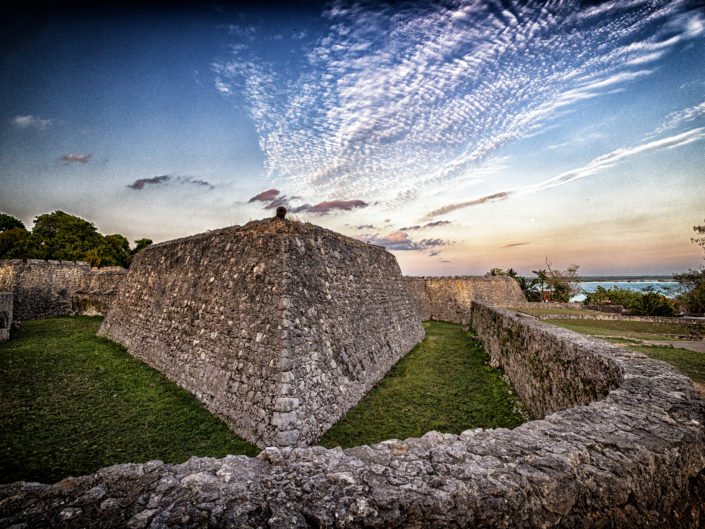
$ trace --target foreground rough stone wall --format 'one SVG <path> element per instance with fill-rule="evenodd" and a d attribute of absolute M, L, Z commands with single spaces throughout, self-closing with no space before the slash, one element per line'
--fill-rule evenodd
<path fill-rule="evenodd" d="M 510 277 L 498 276 L 486 277 L 482 276 L 454 276 L 452 277 L 405 277 L 405 283 L 413 298 L 418 310 L 424 320 L 431 319 L 465 324 L 469 323 L 471 301 L 485 302 L 498 306 L 520 306 L 526 303 L 526 299 L 517 282 Z"/>
<path fill-rule="evenodd" d="M 83 276 L 90 271 L 90 265 L 82 262 L 69 262 L 34 260 L 29 259 L 25 263 L 21 260 L 6 260 L 0 261 L 0 290 L 13 292 L 14 297 L 13 316 L 16 321 L 20 321 L 60 316 L 72 313 L 72 298 L 75 292 L 80 289 Z"/>
<path fill-rule="evenodd" d="M 8 341 L 13 318 L 13 296 L 12 292 L 0 292 L 0 342 Z"/>
<path fill-rule="evenodd" d="M 260 447 L 306 445 L 316 440 L 368 391 L 404 355 L 423 339 L 424 331 L 393 256 L 380 247 L 366 244 L 315 226 L 294 221 L 271 219 L 150 246 L 136 256 L 99 333 L 125 345 L 130 352 L 190 391 L 214 413 L 224 418 L 237 433 Z"/>
<path fill-rule="evenodd" d="M 94 316 L 107 314 L 107 313 L 120 285 L 125 278 L 127 273 L 127 269 L 117 266 L 93 269 L 85 274 L 82 279 L 80 289 L 72 296 L 72 309 L 74 313 L 84 315 Z"/>
<path fill-rule="evenodd" d="M 565 378 L 586 376 L 595 381 L 617 378 L 611 391 L 599 400 L 559 411 L 513 429 L 471 430 L 455 435 L 431 432 L 418 439 L 395 440 L 345 450 L 320 448 L 268 448 L 255 459 L 229 456 L 224 459 L 194 458 L 182 465 L 166 465 L 161 462 L 110 467 L 89 476 L 68 479 L 54 485 L 18 483 L 0 486 L 0 525 L 80 527 L 252 527 L 295 528 L 299 527 L 538 528 L 699 528 L 705 526 L 705 403 L 687 377 L 668 365 L 604 342 L 498 309 L 483 307 L 473 311 L 482 320 L 480 332 L 489 349 L 503 348 L 495 357 L 506 359 L 513 353 L 524 355 L 522 343 L 537 339 L 553 351 L 544 359 L 557 366 L 562 362 L 562 344 L 594 360 L 592 373 L 566 372 Z M 510 325 L 511 334 L 493 324 L 500 320 Z"/>

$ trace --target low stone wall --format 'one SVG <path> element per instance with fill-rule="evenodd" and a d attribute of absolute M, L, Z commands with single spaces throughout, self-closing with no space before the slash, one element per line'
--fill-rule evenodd
<path fill-rule="evenodd" d="M 551 325 L 541 323 L 521 313 L 507 311 L 479 303 L 473 303 L 471 311 L 472 326 L 493 361 L 499 363 L 509 377 L 517 393 L 534 417 L 541 418 L 548 414 L 573 406 L 587 404 L 602 397 L 617 386 L 621 377 L 620 369 L 611 354 L 607 354 L 599 347 L 586 347 L 587 342 L 570 331 L 563 330 Z"/>
<path fill-rule="evenodd" d="M 495 276 L 489 277 L 479 276 L 416 277 L 408 276 L 404 278 L 407 288 L 411 294 L 419 312 L 424 320 L 431 319 L 465 324 L 469 323 L 470 306 L 472 301 L 486 302 L 498 306 L 519 306 L 526 303 L 526 299 L 516 281 L 510 277 L 502 276 Z"/>
<path fill-rule="evenodd" d="M 12 292 L 0 292 L 0 342 L 8 341 L 13 318 L 13 296 Z"/>
<path fill-rule="evenodd" d="M 574 309 L 585 309 L 585 307 L 582 303 L 576 302 L 557 302 L 553 301 L 535 302 L 524 301 L 523 303 L 509 305 L 505 305 L 505 307 L 528 309 L 549 309 L 553 308 Z"/>
<path fill-rule="evenodd" d="M 72 296 L 72 309 L 75 314 L 94 316 L 101 316 L 107 314 L 111 304 L 116 296 L 118 288 L 127 275 L 127 269 L 120 267 L 106 267 L 102 268 L 94 268 L 83 276 L 80 289 Z"/>
<path fill-rule="evenodd" d="M 6 260 L 0 261 L 0 291 L 12 291 L 14 296 L 13 317 L 16 321 L 20 321 L 60 316 L 72 313 L 72 299 L 75 292 L 80 289 L 83 276 L 90 271 L 90 265 L 82 262 L 69 262 L 34 260 L 30 259 L 25 262 L 21 260 Z"/>
<path fill-rule="evenodd" d="M 515 386 L 541 402 L 535 413 L 539 416 L 563 405 L 572 406 L 512 429 L 470 430 L 458 435 L 430 432 L 423 437 L 346 449 L 302 448 L 266 449 L 256 459 L 230 456 L 224 459 L 195 458 L 176 466 L 159 462 L 109 467 L 93 474 L 48 485 L 22 483 L 0 486 L 0 519 L 3 526 L 120 527 L 352 527 L 609 528 L 701 528 L 705 523 L 705 403 L 688 378 L 674 368 L 631 351 L 504 310 L 476 305 L 473 309 L 478 331 L 491 355 L 513 373 Z M 531 384 L 522 366 L 532 373 L 532 362 L 522 357 L 541 358 L 556 383 Z M 587 372 L 570 368 L 584 354 Z M 570 380 L 585 391 L 572 392 L 566 388 Z M 588 404 L 586 392 L 599 397 Z"/>
<path fill-rule="evenodd" d="M 600 313 L 596 314 L 547 314 L 534 316 L 541 320 L 567 319 L 570 320 L 608 320 L 631 321 L 644 322 L 667 323 L 672 323 L 688 325 L 701 325 L 705 324 L 705 319 L 684 318 L 674 317 L 651 316 L 619 314 Z"/>

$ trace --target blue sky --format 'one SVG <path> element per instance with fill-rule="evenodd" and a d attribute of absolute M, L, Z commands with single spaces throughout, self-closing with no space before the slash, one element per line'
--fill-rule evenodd
<path fill-rule="evenodd" d="M 702 251 L 690 243 L 691 227 L 705 220 L 705 9 L 696 2 L 674 1 L 566 2 L 487 1 L 465 2 L 396 2 L 392 5 L 341 3 L 280 4 L 265 8 L 234 4 L 166 9 L 159 6 L 53 9 L 35 17 L 27 12 L 13 25 L 0 54 L 0 210 L 19 217 L 30 227 L 35 215 L 60 209 L 93 221 L 101 232 L 159 241 L 270 216 L 277 204 L 286 204 L 291 216 L 385 246 L 396 255 L 405 274 L 480 274 L 492 267 L 514 267 L 526 275 L 549 259 L 557 268 L 579 263 L 584 274 L 672 273 L 702 264 Z"/>

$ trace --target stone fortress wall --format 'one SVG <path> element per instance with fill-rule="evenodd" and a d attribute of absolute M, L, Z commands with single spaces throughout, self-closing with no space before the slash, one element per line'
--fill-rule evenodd
<path fill-rule="evenodd" d="M 301 448 L 267 448 L 257 457 L 195 458 L 176 466 L 156 461 L 110 467 L 88 476 L 69 478 L 55 485 L 20 483 L 0 486 L 0 519 L 6 527 L 20 522 L 28 526 L 175 527 L 400 527 L 557 528 L 626 527 L 697 528 L 705 526 L 705 402 L 687 377 L 668 365 L 637 353 L 515 313 L 473 302 L 471 322 L 492 358 L 498 360 L 537 419 L 513 429 L 469 430 L 457 435 L 430 432 L 421 437 L 347 449 Z"/>
<path fill-rule="evenodd" d="M 417 277 L 405 276 L 405 281 L 407 288 L 411 294 L 423 320 L 437 320 L 465 324 L 469 323 L 470 313 L 469 309 L 472 301 L 484 302 L 497 306 L 521 306 L 526 304 L 526 299 L 518 284 L 513 278 L 504 276 L 465 276 Z"/>
<path fill-rule="evenodd" d="M 147 247 L 136 256 L 99 333 L 122 344 L 133 354 L 194 394 L 211 412 L 223 418 L 239 435 L 259 446 L 304 446 L 315 441 L 369 390 L 405 354 L 424 337 L 422 322 L 406 289 L 395 257 L 381 247 L 366 244 L 310 224 L 278 219 L 267 219 Z"/>
<path fill-rule="evenodd" d="M 13 293 L 14 319 L 20 321 L 69 315 L 73 314 L 104 315 L 109 307 L 117 287 L 126 274 L 126 270 L 120 267 L 106 267 L 93 270 L 88 263 L 80 262 L 29 259 L 25 261 L 17 260 L 0 260 L 0 291 L 8 291 Z"/>
<path fill-rule="evenodd" d="M 79 290 L 76 291 L 72 297 L 72 313 L 93 316 L 101 316 L 107 314 L 108 310 L 116 295 L 120 285 L 127 275 L 127 270 L 119 266 L 111 266 L 92 270 L 88 272 L 83 276 Z"/>
<path fill-rule="evenodd" d="M 13 318 L 13 296 L 12 292 L 0 292 L 0 342 L 8 341 Z"/>
<path fill-rule="evenodd" d="M 90 265 L 83 262 L 74 262 L 48 261 L 30 259 L 26 261 L 20 260 L 0 260 L 0 291 L 8 291 L 13 293 L 13 317 L 15 321 L 20 321 L 60 316 L 72 313 L 72 298 L 75 292 L 80 289 L 84 275 L 91 271 Z"/>

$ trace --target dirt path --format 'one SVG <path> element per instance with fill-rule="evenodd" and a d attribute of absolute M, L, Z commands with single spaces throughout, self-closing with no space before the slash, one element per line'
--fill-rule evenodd
<path fill-rule="evenodd" d="M 705 340 L 679 341 L 657 341 L 643 340 L 643 345 L 654 345 L 687 349 L 696 352 L 705 353 Z"/>

